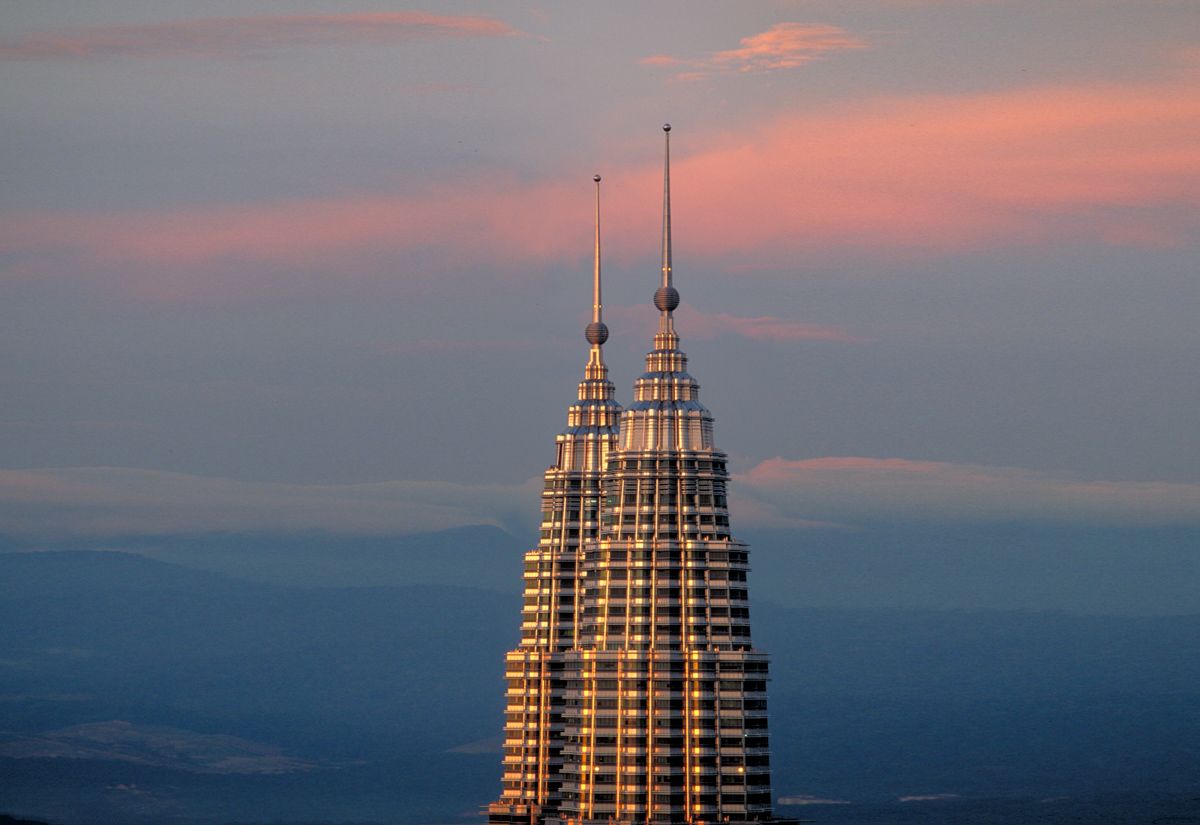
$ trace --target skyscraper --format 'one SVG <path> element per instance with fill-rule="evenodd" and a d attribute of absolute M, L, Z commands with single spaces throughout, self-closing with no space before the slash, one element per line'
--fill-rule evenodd
<path fill-rule="evenodd" d="M 546 472 L 541 542 L 526 557 L 522 647 L 507 656 L 508 696 L 503 797 L 488 809 L 491 822 L 566 822 L 585 825 L 613 822 L 680 823 L 772 820 L 766 702 L 767 656 L 751 646 L 747 586 L 747 546 L 731 538 L 726 496 L 727 456 L 713 445 L 713 417 L 698 401 L 699 384 L 689 375 L 672 316 L 679 303 L 672 267 L 668 124 L 665 139 L 661 284 L 653 295 L 660 319 L 644 374 L 635 382 L 633 403 L 622 412 L 613 400 L 600 348 L 608 334 L 601 321 L 598 193 L 593 321 L 586 330 L 592 350 L 577 404 L 571 407 L 568 430 L 558 437 L 558 461 Z"/>
<path fill-rule="evenodd" d="M 594 543 L 599 535 L 602 471 L 616 443 L 620 407 L 614 400 L 602 348 L 609 334 L 602 315 L 600 234 L 600 178 L 597 174 L 592 319 L 584 331 L 591 348 L 576 402 L 569 407 L 567 429 L 556 437 L 556 462 L 545 471 L 539 546 L 525 554 L 521 643 L 506 655 L 505 675 L 507 680 L 502 798 L 488 808 L 492 823 L 532 823 L 556 814 L 560 803 L 562 752 L 565 741 L 563 722 L 566 652 L 578 647 L 583 608 L 578 593 L 582 573 L 580 552 L 586 541 Z"/>

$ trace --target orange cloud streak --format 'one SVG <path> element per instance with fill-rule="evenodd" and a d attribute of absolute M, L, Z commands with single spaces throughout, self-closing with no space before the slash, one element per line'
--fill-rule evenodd
<path fill-rule="evenodd" d="M 0 234 L 0 248 L 19 247 L 25 243 L 76 246 L 108 260 L 193 264 L 220 258 L 301 263 L 331 254 L 375 248 L 405 249 L 444 245 L 455 240 L 465 245 L 460 251 L 474 250 L 507 258 L 545 257 L 560 252 L 552 206 L 563 196 L 561 187 L 549 185 L 524 191 L 498 183 L 492 186 L 481 184 L 481 192 L 446 187 L 415 196 L 374 196 L 270 202 L 236 207 L 216 206 L 111 215 L 36 213 L 15 217 Z"/>
<path fill-rule="evenodd" d="M 839 27 L 828 25 L 805 25 L 793 22 L 785 22 L 774 25 L 766 31 L 740 40 L 741 48 L 717 52 L 712 58 L 711 63 L 731 65 L 738 71 L 758 71 L 797 67 L 826 52 L 866 47 L 865 41 L 851 35 Z"/>
<path fill-rule="evenodd" d="M 676 79 L 697 79 L 714 72 L 761 72 L 797 68 L 829 52 L 866 47 L 866 42 L 835 26 L 819 24 L 807 25 L 795 22 L 781 22 L 763 32 L 740 39 L 740 48 L 715 52 L 703 59 L 684 59 L 666 55 L 654 55 L 641 59 L 642 64 L 656 66 L 684 66 L 691 70 L 675 75 Z"/>
<path fill-rule="evenodd" d="M 0 59 L 33 60 L 88 59 L 110 57 L 159 58 L 170 57 L 237 57 L 290 47 L 354 44 L 390 45 L 417 40 L 452 38 L 509 36 L 518 33 L 503 22 L 480 16 L 447 16 L 414 11 L 199 19 L 137 25 L 82 28 L 33 35 L 0 44 Z"/>

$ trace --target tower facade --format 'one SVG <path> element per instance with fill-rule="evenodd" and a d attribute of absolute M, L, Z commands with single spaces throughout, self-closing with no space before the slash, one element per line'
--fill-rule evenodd
<path fill-rule="evenodd" d="M 772 820 L 766 694 L 768 658 L 751 644 L 747 586 L 748 547 L 731 536 L 727 503 L 727 458 L 714 444 L 712 415 L 699 403 L 699 384 L 689 375 L 672 314 L 680 302 L 672 270 L 668 124 L 665 151 L 661 282 L 653 297 L 660 316 L 644 373 L 635 382 L 633 403 L 619 414 L 619 430 L 610 439 L 594 482 L 599 504 L 598 521 L 574 550 L 572 588 L 574 627 L 560 630 L 562 646 L 550 652 L 559 671 L 550 681 L 552 720 L 548 736 L 556 794 L 526 811 L 527 819 L 588 825 L 616 822 L 671 824 L 758 822 Z M 513 724 L 513 678 L 530 684 L 529 667 L 509 653 L 509 724 Z M 492 805 L 493 822 L 505 812 Z M 506 747 L 506 795 L 510 753 Z"/>

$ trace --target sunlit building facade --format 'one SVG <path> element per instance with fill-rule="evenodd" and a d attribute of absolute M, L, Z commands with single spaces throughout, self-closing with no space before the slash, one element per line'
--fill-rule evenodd
<path fill-rule="evenodd" d="M 701 404 L 673 323 L 680 296 L 673 285 L 670 212 L 669 131 L 666 126 L 661 282 L 653 298 L 660 315 L 645 373 L 635 382 L 633 403 L 622 411 L 613 401 L 599 349 L 607 335 L 600 317 L 598 217 L 594 320 L 587 330 L 592 353 L 568 431 L 559 437 L 558 462 L 547 471 L 540 547 L 526 556 L 522 647 L 507 656 L 508 696 L 503 797 L 489 808 L 490 821 L 585 825 L 615 822 L 676 823 L 733 823 L 772 820 L 766 692 L 768 657 L 752 647 L 747 593 L 748 547 L 731 537 L 727 501 L 727 459 L 713 444 L 713 417 Z"/>

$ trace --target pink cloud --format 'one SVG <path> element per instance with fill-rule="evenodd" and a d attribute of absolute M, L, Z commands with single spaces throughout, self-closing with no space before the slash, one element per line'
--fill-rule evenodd
<path fill-rule="evenodd" d="M 370 259 L 403 252 L 436 251 L 436 262 L 423 268 L 386 267 L 388 278 L 442 278 L 483 261 L 509 271 L 524 270 L 530 262 L 571 260 L 590 247 L 582 240 L 591 227 L 590 205 L 575 184 L 544 183 L 525 187 L 508 177 L 479 175 L 471 186 L 441 186 L 414 193 L 275 201 L 235 206 L 211 205 L 175 209 L 102 213 L 31 212 L 6 215 L 0 223 L 0 251 L 30 253 L 13 261 L 3 272 L 8 279 L 55 277 L 57 258 L 73 255 L 87 264 L 70 268 L 89 271 L 142 298 L 165 301 L 190 300 L 244 294 L 255 289 L 247 279 L 224 279 L 218 265 L 227 263 L 282 267 L 300 279 L 319 269 L 326 279 L 358 277 L 346 263 L 357 256 Z M 624 193 L 641 192 L 643 202 L 608 221 L 610 231 L 644 212 L 647 223 L 654 212 L 652 180 L 639 172 Z M 619 257 L 621 244 L 615 242 L 610 250 Z"/>
<path fill-rule="evenodd" d="M 645 65 L 662 66 L 672 66 L 679 65 L 685 61 L 666 55 L 654 55 L 642 58 L 639 62 Z"/>
<path fill-rule="evenodd" d="M 808 62 L 825 52 L 862 48 L 867 45 L 864 41 L 849 34 L 839 27 L 828 25 L 805 25 L 793 22 L 784 22 L 775 25 L 766 31 L 740 39 L 740 48 L 717 52 L 711 57 L 711 64 L 732 66 L 737 71 L 759 71 L 796 67 Z"/>
<path fill-rule="evenodd" d="M 302 15 L 184 20 L 149 24 L 82 28 L 35 34 L 0 44 L 0 59 L 35 60 L 86 59 L 113 57 L 155 58 L 174 57 L 237 57 L 294 47 L 356 44 L 389 45 L 432 39 L 509 36 L 518 33 L 505 23 L 488 17 L 438 15 L 415 11 Z"/>
<path fill-rule="evenodd" d="M 820 24 L 803 24 L 795 22 L 781 22 L 764 31 L 741 39 L 739 48 L 714 52 L 704 58 L 686 59 L 665 55 L 654 55 L 641 59 L 642 64 L 656 66 L 686 66 L 689 70 L 674 76 L 680 80 L 694 80 L 716 72 L 754 73 L 797 68 L 830 52 L 867 47 L 867 43 L 836 26 Z"/>
<path fill-rule="evenodd" d="M 1020 468 L 864 457 L 831 457 L 797 460 L 776 457 L 762 462 L 737 478 L 739 494 L 754 502 L 762 518 L 820 520 L 846 523 L 861 520 L 1007 521 L 1018 520 L 1085 521 L 1100 523 L 1200 524 L 1200 485 L 1174 482 L 1089 480 Z"/>
<path fill-rule="evenodd" d="M 575 193 L 553 183 L 525 189 L 504 179 L 478 179 L 475 189 L 444 187 L 407 195 L 375 195 L 278 201 L 236 206 L 219 205 L 106 214 L 41 212 L 10 215 L 0 225 L 0 251 L 30 251 L 34 260 L 16 260 L 7 277 L 54 277 L 53 265 L 37 265 L 35 260 L 73 254 L 88 262 L 85 267 L 139 297 L 166 302 L 245 294 L 254 288 L 244 277 L 238 282 L 221 278 L 221 263 L 282 267 L 299 279 L 320 268 L 327 277 L 356 277 L 346 266 L 348 259 L 436 249 L 439 261 L 430 270 L 392 269 L 388 277 L 438 277 L 483 260 L 505 267 L 574 256 L 570 243 L 575 229 L 587 230 L 587 203 L 571 208 Z"/>
<path fill-rule="evenodd" d="M 825 110 L 790 110 L 727 134 L 678 134 L 673 176 L 679 273 L 684 277 L 689 257 L 737 274 L 792 267 L 826 249 L 925 255 L 1002 245 L 1088 242 L 1163 247 L 1195 243 L 1200 223 L 1200 86 L 1194 73 L 1155 84 L 1050 87 L 989 93 L 877 99 Z M 418 191 L 127 212 L 9 212 L 0 223 L 0 247 L 13 261 L 4 277 L 43 277 L 57 256 L 76 254 L 135 292 L 172 298 L 203 288 L 190 273 L 218 261 L 320 267 L 335 273 L 351 255 L 382 256 L 421 250 L 439 276 L 484 262 L 510 274 L 587 256 L 591 223 L 586 177 L 528 182 L 495 174 Z M 606 252 L 618 261 L 640 259 L 654 248 L 660 173 L 654 151 L 645 165 L 606 172 Z M 728 331 L 778 340 L 822 336 L 822 331 L 767 318 L 713 320 Z M 398 268 L 400 277 L 416 277 L 410 268 Z"/>
<path fill-rule="evenodd" d="M 1161 85 L 1026 89 L 981 95 L 925 96 L 878 100 L 825 113 L 787 113 L 720 140 L 684 160 L 675 178 L 682 203 L 722 204 L 723 209 L 698 209 L 687 226 L 700 244 L 755 250 L 777 249 L 784 253 L 819 245 L 885 246 L 893 250 L 945 250 L 999 243 L 1060 241 L 1065 238 L 1120 240 L 1120 228 L 1136 221 L 1138 238 L 1149 235 L 1142 209 L 1163 206 L 1190 217 L 1159 229 L 1196 233 L 1195 207 L 1200 201 L 1200 147 L 1192 136 L 1200 131 L 1200 85 L 1191 77 Z"/>

